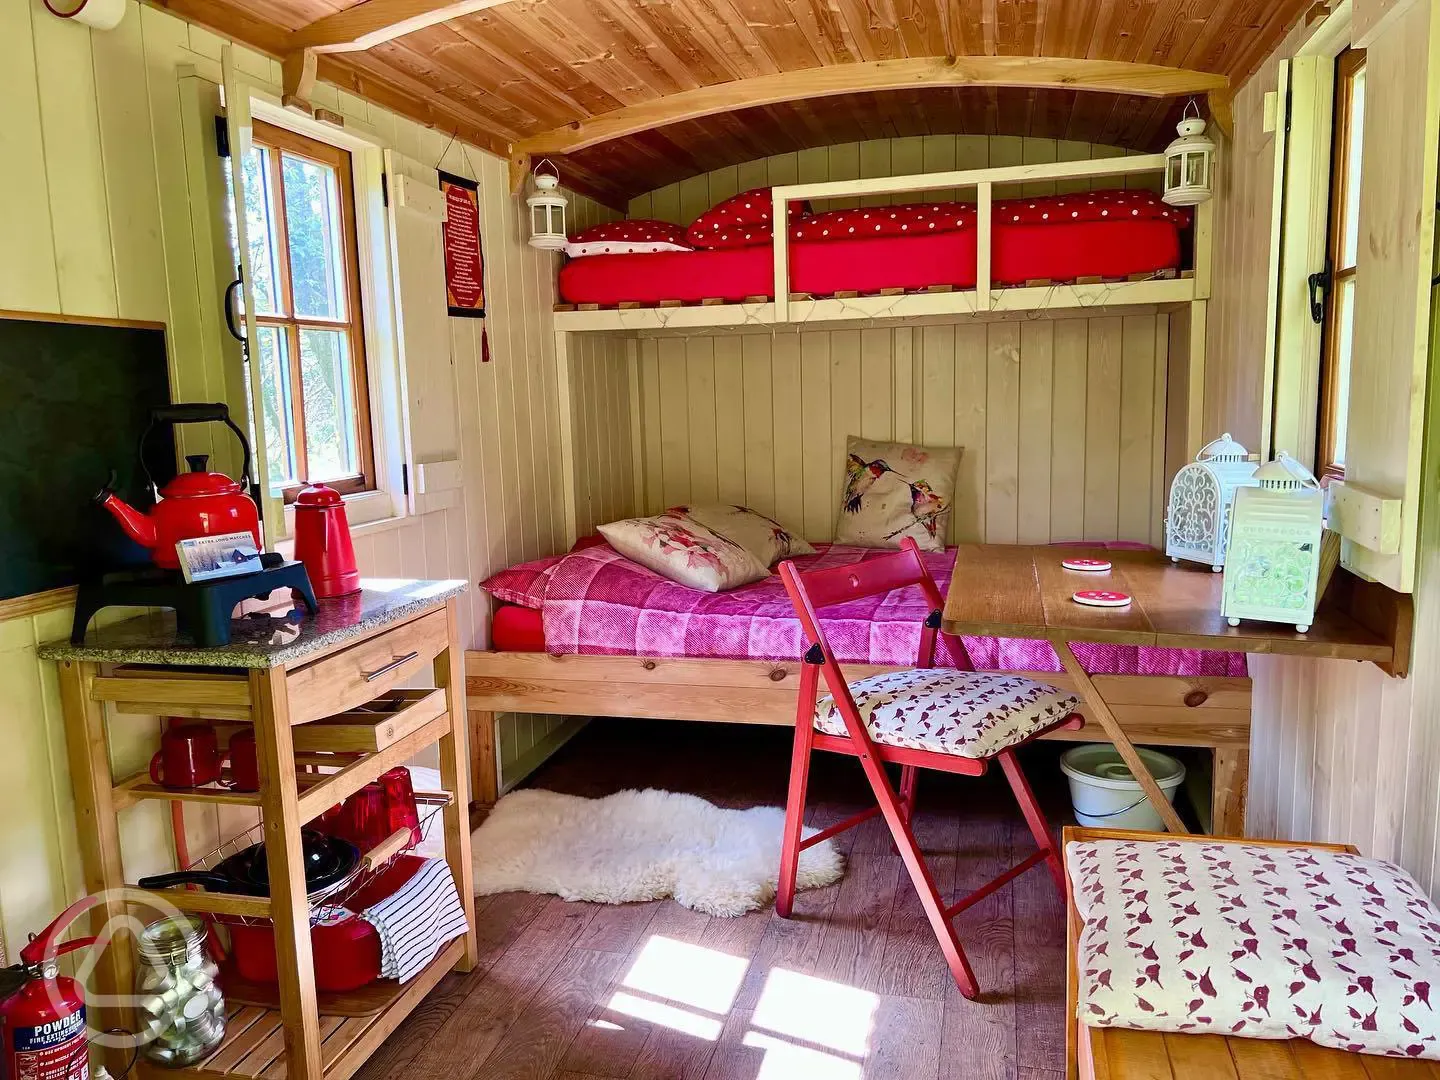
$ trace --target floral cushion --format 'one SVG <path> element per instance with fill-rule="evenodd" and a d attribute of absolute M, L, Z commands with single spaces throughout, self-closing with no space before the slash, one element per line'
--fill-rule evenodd
<path fill-rule="evenodd" d="M 1270 1039 L 1301 1038 L 1352 1052 L 1440 1059 L 1440 914 L 1413 879 L 1393 864 L 1349 854 L 1301 847 L 1266 847 L 1236 843 L 1107 841 L 1070 843 L 1066 856 L 1076 904 L 1084 923 L 1078 947 L 1080 1019 L 1091 1026 L 1221 1034 Z"/>
<path fill-rule="evenodd" d="M 551 556 L 520 564 L 503 570 L 480 583 L 480 587 L 488 592 L 498 600 L 534 609 L 542 608 L 551 574 L 563 556 Z"/>
<path fill-rule="evenodd" d="M 667 512 L 654 517 L 623 520 L 600 526 L 598 530 L 619 554 L 680 585 L 711 593 L 726 591 L 770 576 L 768 568 L 742 546 L 697 522 Z"/>
<path fill-rule="evenodd" d="M 923 551 L 943 552 L 962 448 L 929 448 L 904 444 L 873 442 L 852 436 L 848 439 L 844 490 L 834 538 L 835 543 L 866 547 L 898 548 L 902 538 L 912 537 Z"/>
<path fill-rule="evenodd" d="M 746 507 L 726 504 L 671 507 L 666 513 L 696 522 L 718 533 L 749 551 L 757 560 L 768 568 L 783 559 L 815 553 L 815 549 L 802 538 L 785 529 L 779 522 Z"/>
<path fill-rule="evenodd" d="M 849 689 L 872 740 L 880 744 L 949 754 L 969 758 L 988 758 L 1072 714 L 1079 706 L 1079 699 L 1052 686 L 1014 675 L 933 668 L 882 673 L 849 684 Z M 819 697 L 814 720 L 817 731 L 842 737 L 847 734 L 843 718 L 830 694 Z"/>
<path fill-rule="evenodd" d="M 721 202 L 698 217 L 689 227 L 686 234 L 687 242 L 697 248 L 717 248 L 770 244 L 772 202 L 771 189 L 767 187 L 747 190 Z M 788 217 L 792 225 L 809 213 L 803 200 L 789 203 Z"/>
<path fill-rule="evenodd" d="M 566 246 L 566 254 L 573 258 L 604 254 L 626 254 L 689 251 L 694 249 L 686 240 L 686 229 L 682 226 L 658 220 L 638 219 L 604 223 L 589 227 L 571 236 Z"/>
<path fill-rule="evenodd" d="M 878 236 L 901 236 L 958 231 L 975 226 L 975 208 L 969 204 L 949 202 L 932 204 L 914 204 L 829 211 L 809 216 L 791 226 L 791 235 L 795 240 L 816 241 L 864 238 Z"/>

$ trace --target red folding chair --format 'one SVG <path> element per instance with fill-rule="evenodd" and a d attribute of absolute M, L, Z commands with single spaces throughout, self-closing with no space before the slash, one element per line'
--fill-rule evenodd
<path fill-rule="evenodd" d="M 976 980 L 952 923 L 954 917 L 1042 861 L 1047 864 L 1058 888 L 1064 893 L 1063 868 L 1050 830 L 1013 753 L 1016 748 L 1055 729 L 1083 727 L 1078 698 L 1055 688 L 1017 675 L 934 668 L 934 650 L 944 602 L 913 541 L 907 538 L 898 553 L 845 566 L 801 573 L 787 560 L 779 571 L 809 644 L 802 666 L 776 908 L 782 918 L 791 915 L 800 851 L 879 814 L 883 815 L 920 898 L 960 992 L 969 999 L 978 995 Z M 942 900 L 911 830 L 918 768 L 979 777 L 998 759 L 1039 850 L 976 891 L 948 906 Z M 930 607 L 922 628 L 916 668 L 847 682 L 820 628 L 817 609 L 909 586 L 920 586 Z M 816 749 L 857 756 L 879 805 L 803 839 L 801 835 L 811 754 Z M 900 788 L 897 794 L 884 765 L 900 765 Z M 822 671 L 830 694 L 818 696 Z"/>

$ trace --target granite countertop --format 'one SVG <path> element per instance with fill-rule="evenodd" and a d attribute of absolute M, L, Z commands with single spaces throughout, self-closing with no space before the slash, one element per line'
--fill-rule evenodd
<path fill-rule="evenodd" d="M 68 640 L 43 644 L 37 654 L 47 660 L 236 668 L 266 668 L 292 665 L 308 656 L 406 620 L 465 591 L 467 583 L 459 580 L 364 579 L 361 593 L 320 601 L 317 616 L 309 618 L 303 607 L 249 615 L 232 621 L 231 642 L 227 646 L 202 648 L 178 634 L 173 611 L 143 615 L 89 631 L 83 645 L 72 645 Z"/>

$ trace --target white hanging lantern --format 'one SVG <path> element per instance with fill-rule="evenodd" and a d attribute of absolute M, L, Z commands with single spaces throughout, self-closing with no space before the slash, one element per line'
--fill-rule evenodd
<path fill-rule="evenodd" d="M 1206 124 L 1200 117 L 1198 108 L 1193 100 L 1188 103 L 1177 128 L 1178 137 L 1165 149 L 1166 165 L 1162 198 L 1165 203 L 1176 206 L 1192 206 L 1207 201 L 1212 195 L 1212 168 L 1216 146 L 1213 140 L 1205 134 Z M 1188 115 L 1193 108 L 1195 115 Z"/>
<path fill-rule="evenodd" d="M 535 193 L 526 199 L 530 215 L 530 246 L 544 250 L 563 250 L 567 243 L 567 234 L 565 216 L 567 200 L 559 190 L 559 172 L 548 159 L 543 159 L 535 168 L 533 175 Z"/>
<path fill-rule="evenodd" d="M 1182 559 L 1211 565 L 1213 571 L 1220 572 L 1224 566 L 1229 532 L 1229 522 L 1236 491 L 1241 487 L 1255 485 L 1256 463 L 1250 460 L 1246 449 L 1227 433 L 1202 448 L 1194 461 L 1178 470 L 1172 482 L 1165 521 L 1166 555 L 1176 562 Z"/>
<path fill-rule="evenodd" d="M 1227 562 L 1224 569 L 1222 613 L 1232 627 L 1243 619 L 1294 624 L 1298 632 L 1305 633 L 1313 622 L 1323 529 L 1323 491 L 1311 471 L 1284 451 L 1254 473 L 1258 486 L 1239 489 L 1235 497 Z"/>

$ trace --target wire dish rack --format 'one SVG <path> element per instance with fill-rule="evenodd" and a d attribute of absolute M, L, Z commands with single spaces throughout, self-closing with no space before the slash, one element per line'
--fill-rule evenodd
<path fill-rule="evenodd" d="M 347 902 L 385 873 L 402 855 L 411 854 L 426 857 L 440 857 L 444 854 L 442 812 L 453 800 L 453 794 L 442 791 L 414 793 L 419 815 L 420 841 L 414 844 L 409 826 L 398 829 L 383 841 L 361 855 L 352 871 L 324 889 L 310 892 L 308 896 L 310 924 L 319 925 L 334 915 L 334 909 L 346 907 Z M 264 841 L 263 823 L 258 823 L 236 835 L 184 868 L 188 871 L 213 871 L 226 859 Z M 270 925 L 269 918 L 236 914 L 213 916 L 221 924 Z"/>

